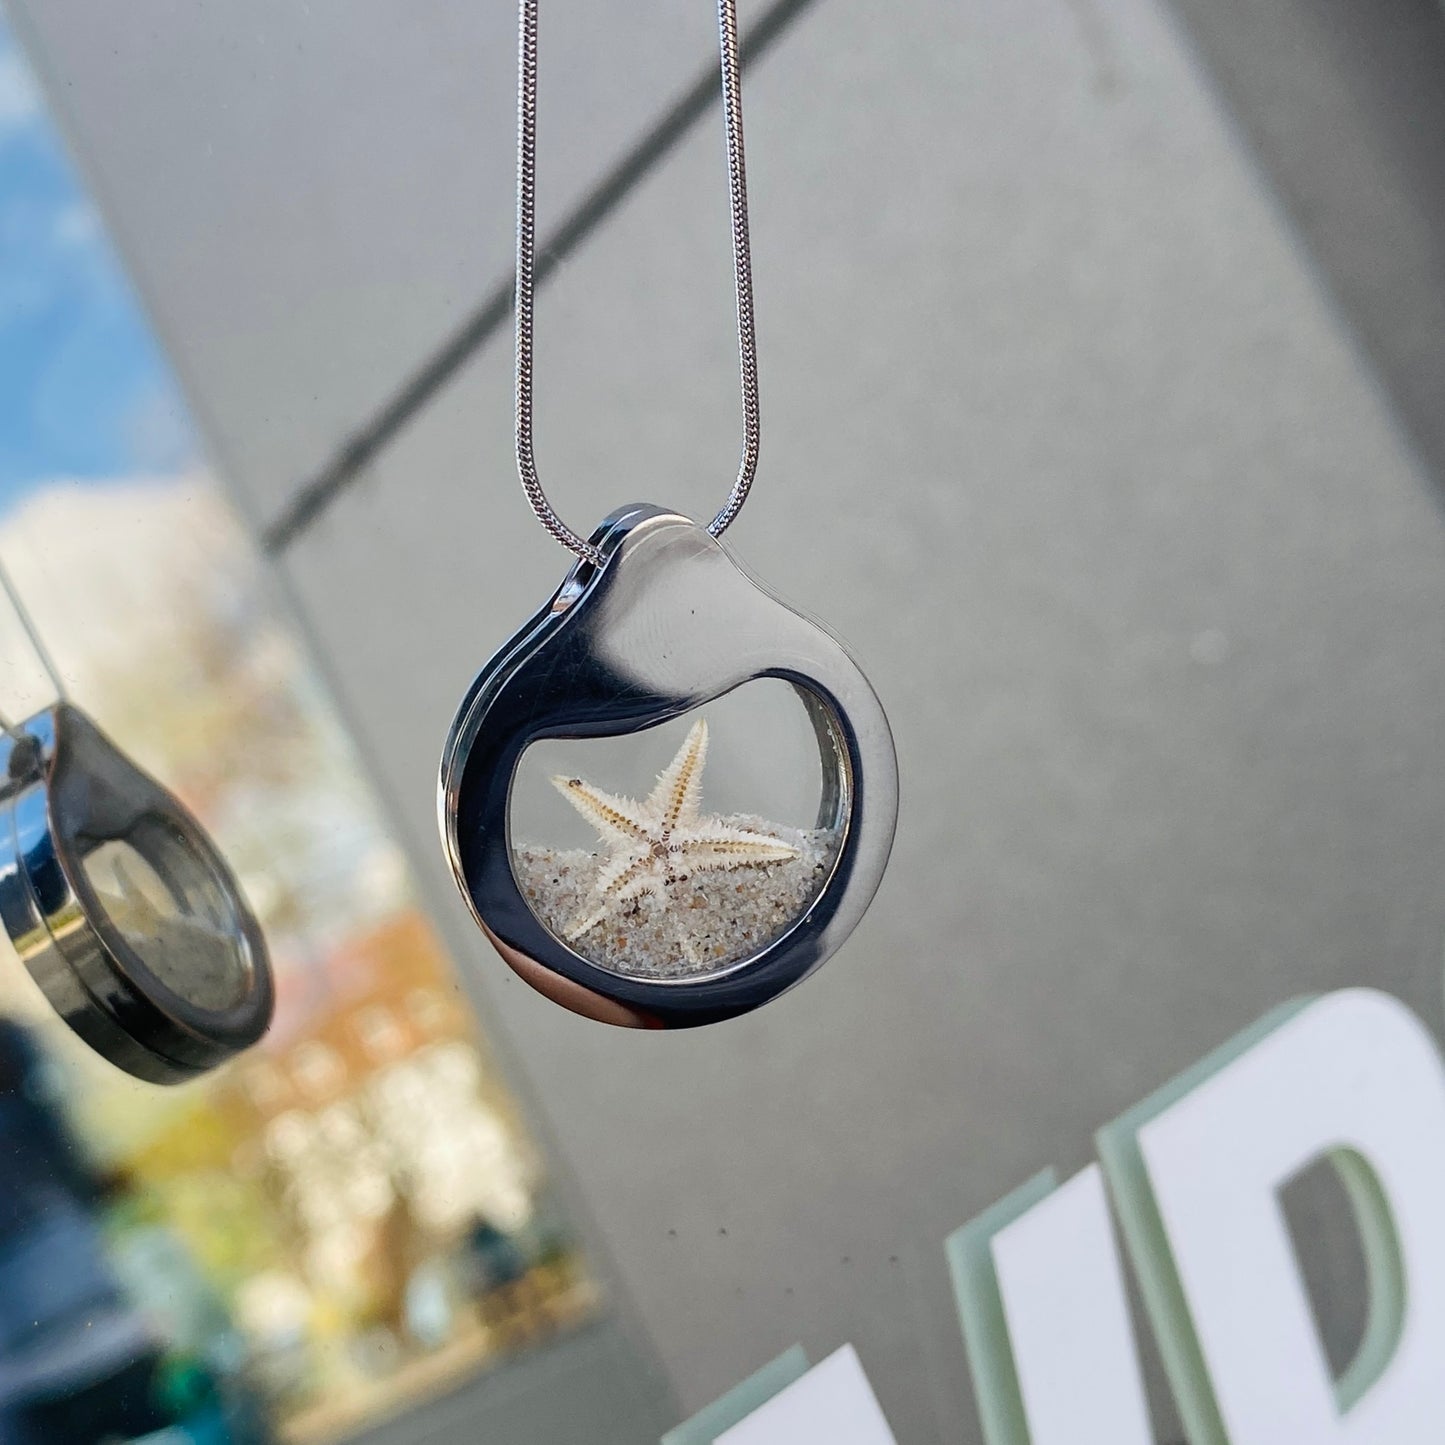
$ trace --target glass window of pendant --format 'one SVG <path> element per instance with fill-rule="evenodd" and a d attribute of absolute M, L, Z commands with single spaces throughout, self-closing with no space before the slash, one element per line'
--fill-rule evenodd
<path fill-rule="evenodd" d="M 583 958 L 614 973 L 651 980 L 686 980 L 717 975 L 742 965 L 805 918 L 836 860 L 839 838 L 832 818 L 825 816 L 818 736 L 798 691 L 783 681 L 763 678 L 666 724 L 624 737 L 541 741 L 523 755 L 513 792 L 511 826 L 513 871 L 521 891 L 543 926 Z"/>

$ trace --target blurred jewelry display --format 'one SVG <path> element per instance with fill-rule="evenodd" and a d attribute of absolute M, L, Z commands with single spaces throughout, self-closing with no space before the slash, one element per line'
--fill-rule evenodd
<path fill-rule="evenodd" d="M 132 763 L 66 695 L 63 682 L 8 575 L 0 568 L 0 581 L 56 693 L 55 701 L 18 725 L 0 717 L 0 921 L 34 980 L 71 1028 L 107 1060 L 134 1076 L 156 1083 L 181 1083 L 215 1067 L 258 1040 L 270 1024 L 274 988 L 263 936 L 226 863 L 198 822 L 176 798 Z"/>
<path fill-rule="evenodd" d="M 718 0 L 743 420 L 741 461 L 726 503 L 705 528 L 677 513 L 639 502 L 614 511 L 585 539 L 562 521 L 543 492 L 533 453 L 533 336 L 538 0 L 520 0 L 515 338 L 516 457 L 523 490 L 541 526 L 579 559 L 550 599 L 483 668 L 457 712 L 443 751 L 438 792 L 439 822 L 448 861 L 476 920 L 506 961 L 536 989 L 579 1013 L 619 1024 L 656 1028 L 703 1024 L 745 1012 L 777 996 L 820 966 L 854 930 L 878 886 L 891 848 L 897 805 L 897 764 L 884 710 L 856 662 L 837 639 L 753 581 L 718 541 L 748 497 L 757 467 L 761 430 L 735 0 Z M 565 773 L 551 781 L 597 833 L 603 852 L 513 840 L 515 782 L 526 751 L 543 740 L 599 740 L 641 734 L 764 679 L 789 683 L 817 758 L 817 807 L 805 824 L 774 822 L 751 810 L 705 815 L 700 794 L 710 726 L 701 716 L 642 802 Z"/>

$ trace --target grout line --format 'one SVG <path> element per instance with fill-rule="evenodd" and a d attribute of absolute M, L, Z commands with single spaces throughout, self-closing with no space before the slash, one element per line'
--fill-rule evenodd
<path fill-rule="evenodd" d="M 278 514 L 261 532 L 262 549 L 272 557 L 282 554 L 356 480 L 370 462 L 512 316 L 514 277 L 510 273 L 485 296 L 473 312 L 367 421 L 345 439 L 332 457 L 308 480 L 300 484 Z M 715 64 L 711 64 L 589 191 L 538 249 L 534 283 L 539 287 L 617 209 L 633 190 L 711 109 L 719 94 L 721 81 Z M 775 0 L 741 40 L 741 60 L 745 66 L 759 59 L 815 0 Z"/>

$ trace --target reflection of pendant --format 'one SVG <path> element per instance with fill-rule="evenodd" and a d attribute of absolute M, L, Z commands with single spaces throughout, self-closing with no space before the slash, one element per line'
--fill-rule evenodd
<path fill-rule="evenodd" d="M 176 799 L 133 765 L 79 709 L 63 700 L 0 736 L 0 921 L 43 992 L 71 1027 L 108 1060 L 138 1077 L 163 1084 L 190 1080 L 257 1041 L 270 1023 L 273 1001 L 272 976 L 262 935 L 227 866 L 198 823 Z"/>
<path fill-rule="evenodd" d="M 897 765 L 883 708 L 856 664 L 836 639 L 753 583 L 712 536 L 683 517 L 639 504 L 612 514 L 591 540 L 605 558 L 600 566 L 579 561 L 552 600 L 486 665 L 461 705 L 443 751 L 438 815 L 449 862 L 477 921 L 518 973 L 549 997 L 589 1016 L 637 1026 L 670 1027 L 707 1023 L 745 1012 L 777 996 L 826 961 L 856 926 L 878 886 L 891 845 L 897 806 Z M 510 804 L 518 763 L 530 744 L 548 738 L 601 738 L 636 733 L 699 708 L 752 680 L 772 677 L 791 684 L 808 713 L 822 766 L 822 793 L 814 829 L 786 829 L 759 818 L 706 816 L 699 791 L 707 728 L 700 722 L 642 804 L 612 795 L 578 778 L 556 780 L 607 845 L 603 858 L 590 858 L 569 899 L 556 860 L 519 884 L 536 855 L 512 850 Z"/>

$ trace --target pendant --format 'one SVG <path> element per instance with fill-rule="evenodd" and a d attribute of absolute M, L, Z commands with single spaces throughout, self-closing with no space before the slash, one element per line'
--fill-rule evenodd
<path fill-rule="evenodd" d="M 751 1011 L 803 980 L 833 954 L 857 925 L 877 889 L 891 848 L 897 809 L 897 765 L 883 706 L 841 642 L 755 583 L 709 533 L 682 516 L 640 503 L 613 513 L 590 539 L 603 561 L 576 563 L 555 595 L 484 667 L 458 709 L 443 752 L 438 797 L 440 831 L 452 871 L 476 921 L 506 962 L 540 993 L 581 1014 L 620 1025 L 660 1028 L 706 1024 Z M 802 704 L 821 779 L 815 817 L 790 825 L 748 812 L 714 813 L 704 805 L 708 746 L 724 743 L 701 710 L 762 679 L 780 679 Z M 514 835 L 513 796 L 524 753 L 543 740 L 620 739 L 687 715 L 695 715 L 683 741 L 641 802 L 602 786 L 605 780 L 562 774 L 550 781 L 597 835 L 591 849 L 563 851 Z"/>
<path fill-rule="evenodd" d="M 173 796 L 129 761 L 82 711 L 62 700 L 0 736 L 0 921 L 35 981 L 69 1026 L 107 1060 L 139 1078 L 158 1083 L 186 1082 L 258 1041 L 272 1019 L 273 983 L 263 936 L 229 869 L 197 821 Z"/>

